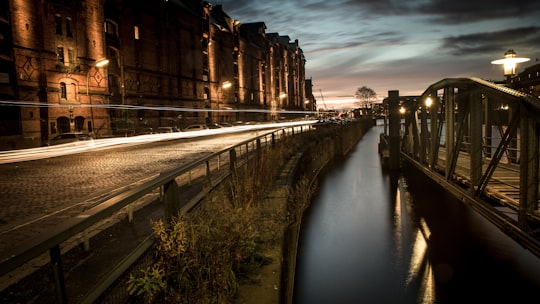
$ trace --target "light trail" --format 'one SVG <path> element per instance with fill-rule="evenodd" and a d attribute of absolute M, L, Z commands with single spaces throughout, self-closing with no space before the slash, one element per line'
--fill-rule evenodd
<path fill-rule="evenodd" d="M 321 111 L 295 111 L 280 109 L 273 110 L 259 109 L 225 109 L 191 108 L 177 107 L 155 106 L 124 105 L 116 104 L 54 104 L 34 102 L 18 101 L 0 100 L 0 106 L 13 106 L 36 107 L 62 107 L 67 108 L 71 107 L 92 108 L 122 109 L 125 110 L 146 110 L 165 111 L 188 112 L 223 112 L 266 113 L 295 114 L 317 114 Z"/>
<path fill-rule="evenodd" d="M 301 121 L 265 124 L 245 125 L 229 127 L 225 127 L 218 129 L 201 130 L 195 131 L 154 134 L 133 136 L 129 137 L 121 137 L 98 139 L 91 141 L 76 142 L 52 146 L 15 150 L 0 151 L 0 164 L 14 163 L 18 162 L 35 160 L 85 152 L 101 150 L 113 147 L 135 145 L 176 139 L 191 138 L 213 135 L 249 131 L 296 126 L 308 125 L 318 122 L 314 120 Z"/>

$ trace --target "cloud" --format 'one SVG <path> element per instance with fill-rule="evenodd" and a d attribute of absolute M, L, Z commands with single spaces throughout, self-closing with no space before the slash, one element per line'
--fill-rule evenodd
<path fill-rule="evenodd" d="M 433 17 L 430 21 L 445 24 L 470 23 L 488 20 L 529 17 L 533 17 L 537 18 L 540 11 L 540 2 L 536 0 L 521 0 L 517 1 L 499 0 L 455 0 L 451 1 L 443 0 L 434 0 L 418 4 L 415 8 L 418 12 Z"/>
<path fill-rule="evenodd" d="M 513 49 L 521 56 L 532 58 L 531 63 L 540 55 L 540 1 L 536 0 L 470 0 L 321 0 L 223 0 L 223 9 L 227 14 L 243 23 L 254 22 L 264 22 L 268 28 L 267 33 L 276 32 L 282 35 L 287 35 L 293 40 L 298 39 L 306 58 L 306 77 L 312 77 L 315 91 L 322 89 L 325 97 L 353 94 L 358 87 L 365 85 L 384 95 L 390 89 L 398 89 L 408 95 L 419 94 L 429 85 L 443 78 L 458 77 L 502 78 L 500 67 L 491 65 L 491 61 L 500 58 L 509 49 Z"/>
<path fill-rule="evenodd" d="M 536 26 L 509 29 L 500 31 L 479 33 L 455 36 L 450 36 L 443 38 L 441 48 L 442 51 L 449 53 L 455 56 L 483 54 L 490 53 L 498 53 L 510 47 L 522 52 L 529 51 L 533 52 L 540 49 L 540 27 Z"/>
<path fill-rule="evenodd" d="M 520 0 L 516 1 L 502 0 L 454 0 L 450 1 L 446 0 L 417 0 L 413 1 L 391 0 L 348 0 L 345 4 L 349 9 L 349 11 L 362 11 L 365 18 L 379 18 L 382 16 L 406 16 L 416 15 L 429 17 L 426 21 L 430 23 L 444 24 L 473 23 L 488 20 L 529 17 L 537 19 L 540 11 L 540 2 L 537 0 Z"/>

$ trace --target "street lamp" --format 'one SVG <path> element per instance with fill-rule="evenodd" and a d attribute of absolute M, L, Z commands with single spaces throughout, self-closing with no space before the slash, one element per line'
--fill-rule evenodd
<path fill-rule="evenodd" d="M 90 107 L 91 115 L 91 124 L 92 130 L 88 130 L 89 132 L 93 132 L 94 125 L 94 116 L 92 103 L 91 99 L 91 95 L 89 93 L 89 77 L 91 69 L 91 67 L 89 67 L 86 77 L 86 94 L 88 97 Z M 99 68 L 108 65 L 109 61 L 108 59 L 104 58 L 95 62 L 94 67 Z"/>
<path fill-rule="evenodd" d="M 508 82 L 509 84 L 511 77 L 515 75 L 515 72 L 516 64 L 519 63 L 525 62 L 530 60 L 530 58 L 520 58 L 516 56 L 516 52 L 511 49 L 504 53 L 504 58 L 492 61 L 491 60 L 491 64 L 502 64 L 504 67 L 504 77 L 505 75 Z"/>

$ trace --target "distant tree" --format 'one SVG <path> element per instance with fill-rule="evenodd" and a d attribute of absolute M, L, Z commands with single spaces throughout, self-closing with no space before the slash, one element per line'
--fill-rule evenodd
<path fill-rule="evenodd" d="M 363 87 L 358 88 L 355 94 L 355 98 L 359 101 L 355 102 L 361 107 L 366 108 L 374 102 L 376 101 L 377 94 L 374 90 L 365 86 L 361 86 Z"/>

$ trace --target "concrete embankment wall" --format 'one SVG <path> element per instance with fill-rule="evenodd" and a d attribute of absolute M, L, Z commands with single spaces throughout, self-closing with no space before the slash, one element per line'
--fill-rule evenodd
<path fill-rule="evenodd" d="M 278 183 L 278 191 L 280 186 L 295 187 L 296 183 L 304 178 L 308 180 L 310 187 L 316 187 L 316 181 L 321 171 L 334 160 L 345 157 L 352 148 L 360 141 L 363 136 L 373 125 L 373 120 L 369 119 L 365 119 L 343 124 L 329 124 L 317 126 L 319 130 L 327 135 L 322 137 L 318 141 L 311 144 L 298 154 L 284 170 L 284 174 L 287 178 L 285 183 Z M 301 217 L 291 224 L 285 233 L 283 243 L 283 258 L 282 263 L 280 303 L 292 303 L 293 298 L 297 248 L 301 223 Z M 292 204 L 288 196 L 288 204 Z"/>

